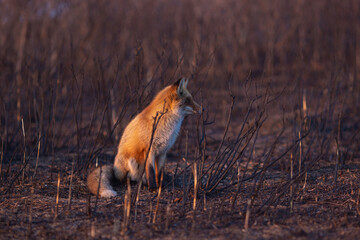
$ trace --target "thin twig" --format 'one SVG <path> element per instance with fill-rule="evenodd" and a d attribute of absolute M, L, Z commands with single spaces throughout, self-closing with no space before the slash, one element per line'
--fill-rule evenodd
<path fill-rule="evenodd" d="M 56 204 L 55 211 L 54 222 L 57 219 L 58 215 L 58 209 L 59 199 L 60 183 L 60 172 L 58 172 L 58 176 L 57 187 Z"/>
<path fill-rule="evenodd" d="M 161 195 L 162 190 L 162 186 L 163 178 L 164 171 L 162 171 L 161 174 L 160 185 L 158 190 L 158 194 L 156 207 L 155 212 L 153 218 L 153 224 L 155 224 L 157 215 L 159 208 L 159 203 Z"/>
<path fill-rule="evenodd" d="M 69 214 L 71 209 L 72 192 L 73 177 L 74 169 L 74 157 L 72 161 L 72 166 L 70 179 L 69 192 L 68 201 L 68 205 L 67 214 Z"/>

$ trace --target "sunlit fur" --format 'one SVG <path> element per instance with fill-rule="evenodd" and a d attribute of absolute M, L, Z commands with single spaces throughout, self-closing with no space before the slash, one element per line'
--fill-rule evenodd
<path fill-rule="evenodd" d="M 187 89 L 188 80 L 183 78 L 172 85 L 166 87 L 158 93 L 151 103 L 131 121 L 125 129 L 119 144 L 113 167 L 105 167 L 101 175 L 101 179 L 99 182 L 100 172 L 97 168 L 88 177 L 88 184 L 89 190 L 96 195 L 99 188 L 99 195 L 103 197 L 111 197 L 117 195 L 110 184 L 110 180 L 112 176 L 119 180 L 123 180 L 126 176 L 135 181 L 141 180 L 142 173 L 144 172 L 149 185 L 150 166 L 154 167 L 156 183 L 158 184 L 159 174 L 165 163 L 167 153 L 174 143 L 179 133 L 184 117 L 189 114 L 200 113 L 201 107 L 194 101 L 192 96 Z M 149 148 L 153 129 L 154 119 L 157 114 L 159 120 L 153 136 L 152 144 L 148 156 L 146 161 L 146 155 Z M 100 181 L 100 187 L 97 185 Z M 108 170 L 113 168 L 113 171 Z"/>

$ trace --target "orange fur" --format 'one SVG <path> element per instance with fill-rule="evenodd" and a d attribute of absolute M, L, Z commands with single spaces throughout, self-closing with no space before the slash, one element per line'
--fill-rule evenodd
<path fill-rule="evenodd" d="M 172 85 L 168 86 L 158 93 L 150 104 L 131 121 L 125 129 L 118 146 L 118 151 L 114 161 L 113 172 L 116 179 L 123 180 L 126 176 L 135 181 L 142 180 L 144 170 L 146 174 L 146 179 L 150 189 L 150 166 L 153 166 L 155 173 L 155 178 L 158 186 L 159 173 L 163 168 L 165 161 L 167 152 L 173 145 L 179 132 L 181 124 L 185 116 L 191 114 L 200 112 L 201 108 L 193 99 L 191 95 L 186 88 L 187 84 L 187 79 L 182 79 Z M 111 177 L 107 170 L 105 174 L 100 177 L 93 173 L 89 175 L 88 185 L 91 192 L 95 194 L 94 189 L 100 189 L 99 196 L 108 197 L 115 196 L 116 192 L 112 188 L 108 180 Z M 152 145 L 150 145 L 153 130 L 154 119 L 157 114 L 161 115 L 156 129 L 154 133 Z M 98 187 L 99 182 L 105 186 Z M 146 158 L 150 146 L 150 149 L 147 160 Z M 97 179 L 97 182 L 93 179 Z"/>

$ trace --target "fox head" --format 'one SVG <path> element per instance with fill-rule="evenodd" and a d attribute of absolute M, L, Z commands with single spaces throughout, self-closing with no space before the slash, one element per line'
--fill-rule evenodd
<path fill-rule="evenodd" d="M 173 84 L 173 88 L 177 89 L 176 90 L 176 94 L 175 101 L 178 108 L 179 108 L 180 114 L 184 115 L 196 114 L 200 114 L 201 112 L 201 106 L 195 102 L 192 96 L 188 90 L 187 89 L 188 79 L 182 78 Z"/>

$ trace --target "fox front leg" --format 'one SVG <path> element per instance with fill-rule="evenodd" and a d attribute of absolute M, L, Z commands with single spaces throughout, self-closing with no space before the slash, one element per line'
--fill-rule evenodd
<path fill-rule="evenodd" d="M 160 182 L 160 177 L 163 170 L 164 162 L 165 164 L 166 154 L 162 154 L 157 157 L 154 158 L 154 162 L 153 164 L 155 176 L 155 180 L 157 188 L 159 188 L 161 183 Z"/>
<path fill-rule="evenodd" d="M 146 178 L 147 179 L 148 187 L 149 191 L 151 191 L 155 189 L 153 186 L 153 178 L 151 178 L 151 170 L 150 172 L 151 165 L 153 165 L 155 169 L 155 155 L 151 153 L 149 153 L 148 159 L 147 159 L 145 168 Z"/>
<path fill-rule="evenodd" d="M 157 187 L 159 188 L 161 183 L 159 183 L 160 179 L 160 177 L 164 169 L 164 166 L 166 158 L 166 153 L 162 154 L 158 157 L 159 158 L 155 160 L 155 174 Z"/>

